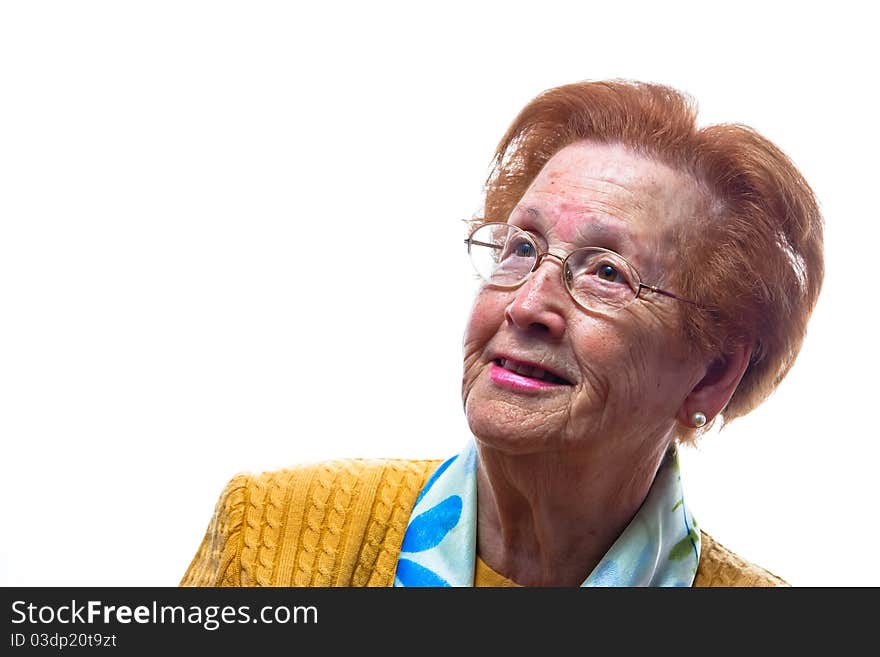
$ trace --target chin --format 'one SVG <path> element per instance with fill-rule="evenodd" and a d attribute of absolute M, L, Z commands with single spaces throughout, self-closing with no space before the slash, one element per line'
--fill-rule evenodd
<path fill-rule="evenodd" d="M 480 445 L 514 455 L 523 455 L 553 449 L 553 436 L 558 436 L 560 432 L 546 422 L 546 415 L 530 412 L 510 402 L 500 399 L 487 398 L 472 391 L 465 404 L 466 419 L 473 435 Z"/>

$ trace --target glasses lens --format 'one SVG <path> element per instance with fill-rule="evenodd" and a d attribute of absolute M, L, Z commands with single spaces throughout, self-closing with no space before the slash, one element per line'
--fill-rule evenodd
<path fill-rule="evenodd" d="M 494 285 L 505 286 L 516 286 L 531 272 L 537 257 L 536 247 L 525 232 L 508 224 L 498 223 L 489 223 L 482 226 L 472 233 L 468 245 L 471 260 L 475 269 L 484 280 Z"/>
<path fill-rule="evenodd" d="M 600 308 L 605 307 L 620 308 L 626 306 L 636 298 L 639 279 L 632 267 L 618 254 L 598 248 L 579 249 L 572 253 L 566 262 L 565 281 L 573 297 L 582 305 L 589 308 Z"/>

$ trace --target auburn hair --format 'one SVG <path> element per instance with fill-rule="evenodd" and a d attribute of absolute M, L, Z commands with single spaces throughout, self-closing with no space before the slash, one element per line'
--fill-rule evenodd
<path fill-rule="evenodd" d="M 739 344 L 755 344 L 748 368 L 722 415 L 725 423 L 745 414 L 762 402 L 787 374 L 801 348 L 809 318 L 817 300 L 824 276 L 823 221 L 814 193 L 786 153 L 747 125 L 727 124 L 697 127 L 697 104 L 689 95 L 664 85 L 624 80 L 578 82 L 550 89 L 537 96 L 522 109 L 498 144 L 485 189 L 484 220 L 504 222 L 540 170 L 557 151 L 574 142 L 618 143 L 690 177 L 705 200 L 702 211 L 678 228 L 673 240 L 682 264 L 671 276 L 678 293 L 699 303 L 699 308 L 682 303 L 684 333 L 695 349 L 722 358 Z"/>

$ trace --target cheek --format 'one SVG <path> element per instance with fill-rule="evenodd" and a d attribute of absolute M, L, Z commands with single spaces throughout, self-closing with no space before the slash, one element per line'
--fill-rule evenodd
<path fill-rule="evenodd" d="M 591 406 L 599 401 L 605 405 L 630 407 L 641 400 L 647 390 L 656 388 L 666 373 L 657 370 L 667 365 L 666 347 L 658 344 L 654 335 L 626 322 L 607 322 L 600 319 L 584 319 L 573 338 L 577 357 L 587 391 L 582 402 Z"/>
<path fill-rule="evenodd" d="M 504 320 L 504 313 L 505 303 L 502 295 L 483 289 L 478 294 L 471 309 L 464 336 L 464 343 L 465 361 L 469 356 L 479 354 L 499 329 Z"/>
<path fill-rule="evenodd" d="M 481 291 L 476 298 L 471 310 L 465 331 L 463 343 L 463 365 L 462 396 L 466 399 L 483 364 L 482 355 L 487 345 L 497 332 L 504 320 L 504 302 L 500 294 Z"/>
<path fill-rule="evenodd" d="M 637 402 L 647 415 L 660 415 L 667 414 L 671 404 L 676 407 L 681 397 L 688 371 L 687 362 L 682 358 L 680 345 L 672 340 L 662 338 L 660 331 L 647 334 L 631 339 L 627 355 L 626 366 L 622 369 L 628 373 L 626 383 L 628 396 L 631 401 Z"/>

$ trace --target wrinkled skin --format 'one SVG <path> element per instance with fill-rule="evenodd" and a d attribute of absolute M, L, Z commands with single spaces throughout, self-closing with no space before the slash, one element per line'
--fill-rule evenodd
<path fill-rule="evenodd" d="M 686 417 L 688 398 L 706 373 L 708 362 L 689 348 L 680 329 L 680 301 L 648 292 L 624 309 L 606 313 L 585 310 L 576 305 L 565 289 L 559 261 L 547 257 L 520 287 L 512 290 L 483 286 L 476 297 L 464 336 L 463 404 L 479 450 L 478 540 L 480 556 L 496 569 L 524 584 L 577 584 L 585 578 L 642 503 L 665 451 L 675 437 L 677 418 Z M 533 234 L 541 248 L 563 256 L 582 246 L 598 246 L 618 251 L 636 267 L 644 282 L 666 288 L 679 261 L 670 237 L 679 222 L 690 221 L 700 209 L 700 197 L 690 179 L 666 166 L 636 154 L 621 146 L 579 142 L 560 150 L 539 173 L 508 220 Z M 499 384 L 489 373 L 500 356 L 523 361 L 551 370 L 571 383 L 526 390 Z M 590 505 L 573 504 L 572 499 L 589 499 Z"/>
<path fill-rule="evenodd" d="M 697 364 L 691 362 L 678 325 L 678 301 L 648 293 L 626 308 L 606 315 L 583 310 L 574 303 L 566 291 L 558 261 L 548 258 L 522 286 L 512 291 L 483 287 L 475 300 L 464 340 L 465 362 L 463 393 L 468 420 L 477 437 L 496 448 L 516 454 L 579 449 L 587 444 L 613 440 L 622 449 L 631 450 L 646 439 L 666 445 L 678 408 L 699 377 Z M 663 285 L 678 259 L 669 247 L 671 228 L 694 213 L 698 198 L 686 180 L 669 168 L 630 153 L 622 147 L 579 143 L 563 149 L 550 160 L 520 201 L 509 222 L 532 232 L 544 247 L 563 256 L 578 247 L 590 245 L 615 249 L 631 261 L 646 282 Z M 500 354 L 510 354 L 559 371 L 575 385 L 529 394 L 508 391 L 493 384 L 487 374 L 488 364 Z"/>

